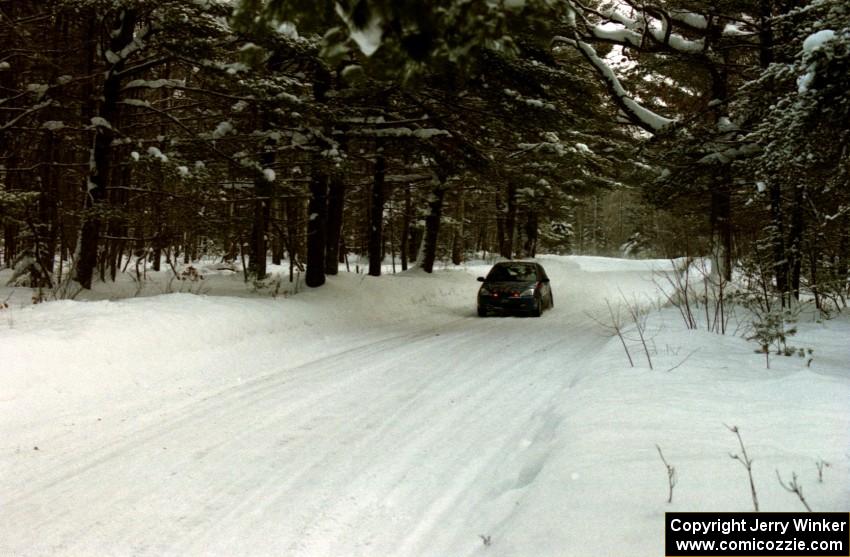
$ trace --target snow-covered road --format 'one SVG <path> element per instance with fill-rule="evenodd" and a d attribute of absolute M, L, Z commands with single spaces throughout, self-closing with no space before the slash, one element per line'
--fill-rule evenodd
<path fill-rule="evenodd" d="M 604 261 L 586 260 L 584 271 L 573 260 L 542 259 L 553 281 L 556 308 L 539 319 L 474 317 L 474 273 L 455 271 L 437 279 L 416 274 L 370 279 L 340 277 L 326 287 L 285 301 L 224 299 L 171 296 L 121 302 L 68 303 L 51 312 L 42 308 L 22 309 L 2 340 L 29 344 L 28 363 L 5 378 L 11 394 L 0 401 L 16 417 L 3 421 L 0 462 L 0 555 L 165 555 L 404 556 L 576 554 L 527 532 L 512 542 L 501 534 L 512 519 L 526 524 L 553 504 L 538 505 L 549 486 L 536 485 L 543 469 L 570 452 L 570 392 L 594 372 L 594 358 L 609 342 L 587 314 L 605 311 L 605 299 L 619 297 L 619 290 L 642 297 L 656 294 L 648 263 L 629 270 L 627 261 L 606 272 Z M 200 314 L 196 327 L 209 327 L 210 338 L 194 347 L 185 332 Z M 560 470 L 559 476 L 578 481 L 576 471 Z M 577 523 L 562 526 L 581 537 Z M 585 538 L 580 546 L 593 547 L 598 541 Z M 47 330 L 41 346 L 37 330 Z M 11 345 L 0 345 L 14 359 Z"/>

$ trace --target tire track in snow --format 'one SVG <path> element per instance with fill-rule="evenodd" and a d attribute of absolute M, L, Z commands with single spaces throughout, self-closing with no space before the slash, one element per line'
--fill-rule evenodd
<path fill-rule="evenodd" d="M 346 446 L 319 449 L 313 459 L 288 475 L 283 483 L 277 486 L 277 496 L 264 497 L 259 491 L 255 492 L 255 498 L 266 500 L 258 503 L 251 498 L 232 511 L 225 521 L 238 516 L 243 508 L 256 508 L 263 509 L 274 508 L 275 504 L 288 497 L 290 491 L 300 484 L 308 485 L 311 492 L 310 502 L 311 512 L 301 520 L 305 525 L 295 537 L 301 539 L 308 535 L 312 524 L 321 523 L 328 514 L 327 508 L 351 479 L 343 474 L 335 479 L 327 478 L 327 471 L 346 470 L 345 461 L 356 461 L 361 469 L 372 469 L 376 461 L 387 457 L 381 450 L 374 451 L 375 440 L 386 437 L 396 419 L 421 402 L 424 390 L 444 392 L 450 392 L 448 382 L 457 381 L 458 376 L 453 374 L 438 378 L 443 382 L 425 389 L 424 386 L 434 381 L 434 374 L 401 379 L 383 389 L 383 395 L 371 401 L 341 427 L 337 424 L 332 424 L 335 437 L 350 440 Z M 414 351 L 420 353 L 432 351 L 435 344 L 450 344 L 456 342 L 444 334 L 440 339 L 434 338 Z M 412 394 L 401 406 L 395 399 L 402 384 L 412 382 L 414 387 L 408 390 Z M 377 428 L 368 427 L 374 420 L 374 415 L 387 410 L 383 425 Z M 399 347 L 402 358 L 408 358 L 412 355 L 409 347 Z M 419 437 L 408 434 L 411 440 L 415 441 Z M 298 548 L 294 547 L 285 553 L 290 554 Z M 209 524 L 213 525 L 220 520 L 211 520 Z M 197 536 L 202 540 L 205 534 L 201 533 Z"/>
<path fill-rule="evenodd" d="M 27 471 L 16 478 L 16 484 L 28 486 L 24 490 L 5 500 L 5 504 L 10 506 L 101 465 L 141 444 L 148 443 L 172 430 L 195 421 L 200 421 L 225 408 L 244 409 L 268 391 L 274 391 L 303 375 L 314 374 L 316 369 L 326 368 L 326 375 L 333 372 L 335 366 L 361 354 L 369 354 L 391 344 L 411 342 L 431 336 L 433 329 L 429 329 L 383 339 L 319 358 L 292 368 L 286 368 L 196 399 L 175 408 L 165 408 L 155 422 L 149 418 L 141 427 L 133 427 L 134 421 L 126 430 L 116 432 L 116 439 L 104 446 L 96 447 L 91 451 L 60 462 L 50 460 L 42 466 L 29 467 Z M 56 468 L 64 470 L 59 474 L 45 477 L 45 469 L 50 470 Z M 318 381 L 322 377 L 310 377 L 309 381 Z M 457 321 L 448 325 L 453 326 Z"/>
<path fill-rule="evenodd" d="M 58 553 L 217 554 L 321 555 L 441 555 L 458 547 L 481 548 L 478 538 L 511 512 L 506 500 L 517 500 L 545 466 L 551 437 L 561 418 L 554 402 L 585 370 L 579 369 L 584 353 L 607 340 L 589 331 L 582 310 L 599 308 L 599 301 L 572 291 L 558 297 L 558 308 L 539 319 L 461 319 L 443 326 L 392 337 L 333 354 L 168 408 L 153 417 L 115 429 L 107 446 L 82 447 L 78 457 L 47 460 L 20 475 L 24 489 L 5 489 L 3 530 L 43 532 L 42 546 L 25 548 L 35 554 L 45 547 L 62 548 Z M 74 500 L 89 497 L 89 507 Z"/>
<path fill-rule="evenodd" d="M 449 494 L 444 494 L 413 513 L 412 523 L 408 528 L 414 532 L 400 536 L 411 549 L 425 539 L 430 546 L 436 532 L 416 529 L 416 524 L 429 523 L 422 516 L 439 517 L 458 505 L 458 499 L 464 500 L 469 489 L 467 479 L 478 478 L 489 483 L 488 475 L 493 463 L 501 459 L 502 445 L 487 428 L 474 429 L 469 427 L 506 404 L 507 400 L 513 398 L 519 401 L 526 401 L 526 391 L 534 390 L 533 383 L 523 390 L 511 390 L 504 388 L 516 381 L 515 374 L 518 368 L 509 359 L 502 368 L 497 369 L 493 376 L 482 379 L 479 384 L 492 383 L 490 390 L 483 390 L 476 386 L 480 396 L 464 402 L 465 412 L 444 423 L 428 423 L 428 429 L 415 437 L 418 445 L 433 446 L 454 429 L 470 429 L 467 442 L 471 450 L 461 455 L 455 455 L 455 463 L 436 452 L 428 454 L 427 459 L 440 461 L 433 468 L 449 470 L 438 477 L 442 491 L 457 489 Z M 417 482 L 403 477 L 411 470 L 416 471 L 417 467 L 423 465 L 422 458 L 417 458 L 417 443 L 407 442 L 405 447 L 406 459 L 392 467 L 405 472 L 400 480 L 388 480 L 379 485 L 372 482 L 360 490 L 380 499 L 385 492 L 393 493 L 385 484 L 392 484 L 396 491 L 408 491 Z M 315 543 L 301 543 L 293 549 L 299 549 L 306 555 L 359 554 L 346 545 L 330 548 L 326 542 L 334 536 L 317 528 L 312 537 Z M 328 513 L 334 516 L 333 524 L 346 523 L 346 517 L 351 518 L 359 513 L 366 514 L 362 508 L 352 508 L 352 504 L 337 496 L 337 510 L 323 512 L 319 520 L 327 520 Z M 358 531 L 380 531 L 382 520 L 358 527 L 348 524 L 348 535 L 342 538 L 351 538 Z M 378 548 L 370 546 L 362 554 L 416 554 L 393 547 Z M 527 422 L 524 417 L 515 417 L 511 411 L 503 418 L 511 428 L 525 429 Z M 468 467 L 462 464 L 477 459 L 491 464 L 485 467 Z M 560 386 L 563 382 L 562 371 L 555 368 L 552 376 L 559 379 L 555 384 Z M 540 395 L 543 400 L 551 398 L 553 394 L 544 390 Z M 471 453 L 482 451 L 490 453 L 485 459 Z M 455 477 L 455 472 L 463 476 L 464 480 L 460 481 Z M 518 359 L 527 359 L 528 353 L 523 353 Z M 500 391 L 504 394 L 501 398 L 496 396 Z M 491 425 L 490 429 L 502 429 Z M 494 377 L 502 382 L 493 382 Z"/>
<path fill-rule="evenodd" d="M 144 477 L 144 464 L 135 468 L 131 465 L 116 470 L 109 465 L 116 461 L 125 461 L 136 453 L 158 448 L 162 440 L 181 428 L 191 430 L 193 425 L 199 425 L 213 415 L 224 415 L 228 410 L 232 415 L 251 409 L 258 412 L 257 403 L 270 393 L 273 401 L 281 386 L 302 376 L 310 384 L 321 382 L 324 377 L 335 376 L 341 365 L 372 358 L 374 354 L 394 345 L 406 346 L 435 335 L 434 329 L 429 329 L 383 340 L 318 359 L 306 364 L 252 381 L 203 398 L 178 409 L 168 409 L 165 413 L 170 419 L 147 424 L 143 427 L 119 432 L 117 440 L 105 447 L 86 452 L 81 456 L 62 463 L 49 462 L 42 468 L 64 470 L 60 474 L 38 479 L 45 472 L 38 468 L 27 478 L 19 478 L 16 484 L 26 486 L 23 493 L 15 493 L 5 501 L 7 523 L 14 523 L 16 510 L 23 510 L 23 521 L 28 521 L 31 528 L 47 527 L 63 511 L 45 512 L 47 505 L 27 504 L 33 498 L 43 500 L 47 494 L 60 487 L 59 500 L 74 497 L 74 484 L 97 485 L 97 480 L 92 481 L 91 476 L 104 473 L 104 469 L 113 474 L 120 473 L 130 485 L 136 477 Z M 290 405 L 289 412 L 281 417 L 302 413 L 325 394 L 311 395 L 306 399 Z M 185 438 L 170 439 L 169 446 L 191 443 L 191 434 Z M 250 487 L 250 481 L 243 485 L 236 485 L 235 494 Z M 450 332 L 461 320 L 441 328 Z M 40 522 L 34 522 L 33 510 L 42 515 Z M 109 500 L 109 494 L 105 492 L 104 497 Z"/>

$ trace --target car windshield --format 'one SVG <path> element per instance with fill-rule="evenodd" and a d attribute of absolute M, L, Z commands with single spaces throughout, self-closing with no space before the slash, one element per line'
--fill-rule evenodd
<path fill-rule="evenodd" d="M 525 282 L 537 280 L 536 271 L 533 266 L 523 265 L 501 265 L 493 268 L 488 275 L 487 280 L 491 282 Z"/>

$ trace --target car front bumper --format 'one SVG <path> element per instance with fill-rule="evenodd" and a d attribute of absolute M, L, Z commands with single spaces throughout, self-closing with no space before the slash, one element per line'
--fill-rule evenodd
<path fill-rule="evenodd" d="M 536 308 L 536 301 L 534 296 L 506 297 L 478 296 L 478 306 L 479 310 L 498 312 L 533 312 Z"/>

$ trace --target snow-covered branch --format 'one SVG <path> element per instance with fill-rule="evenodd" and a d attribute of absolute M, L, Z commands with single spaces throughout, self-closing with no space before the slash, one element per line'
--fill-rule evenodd
<path fill-rule="evenodd" d="M 645 39 L 649 39 L 654 45 L 673 52 L 684 53 L 698 53 L 704 51 L 706 47 L 705 38 L 693 39 L 687 39 L 683 35 L 673 32 L 673 25 L 675 20 L 671 14 L 658 8 L 636 6 L 630 2 L 633 7 L 640 10 L 641 16 L 637 18 L 630 17 L 623 13 L 614 9 L 604 13 L 609 22 L 604 25 L 593 25 L 588 28 L 590 36 L 597 39 L 612 41 L 624 46 L 642 48 Z"/>
<path fill-rule="evenodd" d="M 738 27 L 723 24 L 717 16 L 698 13 L 682 9 L 672 9 L 662 4 L 645 3 L 640 0 L 625 0 L 597 9 L 584 5 L 581 0 L 567 0 L 565 19 L 571 32 L 565 37 L 556 37 L 552 42 L 569 44 L 589 62 L 604 81 L 614 101 L 621 110 L 621 120 L 637 125 L 653 134 L 667 128 L 676 121 L 658 114 L 647 108 L 626 90 L 608 59 L 599 55 L 593 45 L 597 43 L 605 43 L 640 52 L 673 54 L 680 58 L 691 60 L 716 75 L 713 41 L 740 34 Z"/>
<path fill-rule="evenodd" d="M 604 80 L 615 102 L 630 122 L 652 133 L 658 133 L 675 123 L 675 120 L 664 117 L 643 106 L 628 94 L 610 65 L 601 58 L 592 46 L 576 37 L 572 39 L 558 36 L 553 39 L 553 43 L 565 43 L 576 47 L 585 59 L 589 61 L 597 72 Z"/>
<path fill-rule="evenodd" d="M 123 77 L 140 74 L 150 68 L 162 65 L 174 58 L 171 54 L 167 56 L 157 57 L 137 64 L 133 66 L 126 68 L 119 72 L 117 72 L 119 76 Z"/>
<path fill-rule="evenodd" d="M 152 80 L 138 79 L 129 82 L 121 89 L 124 91 L 132 89 L 159 89 L 163 88 L 180 90 L 190 92 L 194 92 L 235 101 L 244 101 L 248 102 L 257 101 L 253 96 L 243 96 L 202 88 L 186 86 L 185 80 L 177 79 L 162 79 Z"/>
<path fill-rule="evenodd" d="M 25 110 L 15 117 L 8 121 L 0 125 L 0 130 L 8 129 L 16 123 L 27 116 L 45 108 L 52 105 L 53 101 L 48 99 L 29 108 Z"/>

